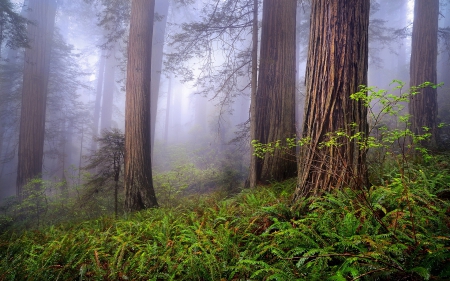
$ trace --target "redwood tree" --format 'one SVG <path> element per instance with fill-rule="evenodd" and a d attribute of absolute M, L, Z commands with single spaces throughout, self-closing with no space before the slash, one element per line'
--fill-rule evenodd
<path fill-rule="evenodd" d="M 256 121 L 255 139 L 264 144 L 274 142 L 279 140 L 284 141 L 295 136 L 295 114 L 296 48 L 296 0 L 264 0 L 263 7 L 259 74 L 258 81 L 258 86 L 255 103 L 255 115 L 251 117 Z M 286 150 L 277 150 L 272 154 L 267 153 L 263 159 L 256 161 L 256 182 L 266 183 L 272 180 L 280 181 L 295 176 L 296 171 L 295 150 L 291 149 L 286 154 Z"/>
<path fill-rule="evenodd" d="M 258 56 L 258 6 L 258 0 L 254 0 L 253 5 L 254 8 L 253 13 L 252 38 L 252 67 L 251 90 L 251 94 L 250 117 L 250 139 L 252 140 L 256 138 L 256 118 L 252 118 L 252 116 L 255 116 L 256 110 L 256 105 L 255 105 L 257 90 Z M 257 181 L 257 164 L 258 158 L 254 155 L 254 149 L 251 145 L 251 155 L 249 172 L 248 181 L 248 187 L 252 188 L 256 187 Z"/>
<path fill-rule="evenodd" d="M 157 206 L 157 202 L 153 186 L 152 177 L 151 162 L 150 107 L 150 88 L 152 39 L 154 16 L 154 0 L 133 0 L 131 10 L 130 33 L 128 43 L 128 53 L 126 95 L 125 122 L 125 161 L 124 178 L 126 196 L 125 201 L 125 207 L 126 211 L 134 211 Z"/>
<path fill-rule="evenodd" d="M 53 35 L 56 10 L 56 0 L 29 0 L 29 20 L 35 24 L 29 24 L 27 29 L 30 47 L 25 52 L 23 82 L 21 111 L 18 154 L 17 187 L 17 195 L 20 201 L 23 195 L 22 187 L 31 179 L 41 176 L 43 156 L 47 94 L 49 76 L 51 44 Z"/>
<path fill-rule="evenodd" d="M 313 195 L 317 195 L 329 190 L 346 186 L 363 186 L 366 182 L 365 152 L 358 147 L 355 139 L 344 137 L 337 138 L 337 145 L 320 145 L 331 139 L 331 134 L 341 131 L 348 136 L 352 136 L 359 132 L 367 133 L 367 109 L 361 102 L 357 102 L 351 99 L 350 95 L 358 91 L 358 86 L 367 83 L 368 58 L 368 33 L 370 0 L 313 0 L 312 5 L 309 46 L 306 75 L 306 91 L 305 110 L 303 126 L 303 138 L 309 142 L 300 149 L 298 172 L 298 183 L 294 199 Z"/>
<path fill-rule="evenodd" d="M 439 6 L 439 0 L 416 0 L 414 8 L 414 16 L 412 36 L 412 44 L 410 66 L 410 86 L 417 86 L 425 82 L 429 82 L 436 83 L 437 81 L 438 28 Z M 432 87 L 427 87 L 420 90 L 420 93 L 410 97 L 409 112 L 411 116 L 411 132 L 421 135 L 425 133 L 424 127 L 427 127 L 432 135 L 428 141 L 423 144 L 429 147 L 436 147 L 439 138 L 437 127 L 437 113 L 438 109 L 437 102 L 437 90 Z"/>

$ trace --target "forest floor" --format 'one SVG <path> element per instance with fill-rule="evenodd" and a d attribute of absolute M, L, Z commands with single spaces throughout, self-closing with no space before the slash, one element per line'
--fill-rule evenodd
<path fill-rule="evenodd" d="M 26 231 L 9 230 L 0 235 L 0 280 L 450 280 L 450 204 L 445 195 L 449 193 L 450 169 L 447 156 L 435 156 L 426 163 L 410 165 L 407 171 L 393 168 L 386 171 L 371 188 L 357 191 L 348 189 L 327 194 L 319 198 L 313 198 L 292 204 L 291 199 L 296 183 L 295 179 L 251 190 L 245 190 L 226 199 L 218 193 L 185 198 L 180 206 L 151 209 L 118 218 L 107 216 L 88 221 L 68 222 Z"/>

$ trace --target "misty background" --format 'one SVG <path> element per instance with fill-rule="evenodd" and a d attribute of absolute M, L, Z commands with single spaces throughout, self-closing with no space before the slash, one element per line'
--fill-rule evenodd
<path fill-rule="evenodd" d="M 206 192 L 220 188 L 230 191 L 241 188 L 247 176 L 250 156 L 249 117 L 251 69 L 251 1 L 237 1 L 240 13 L 222 26 L 207 27 L 208 15 L 222 1 L 204 0 L 156 0 L 152 63 L 152 94 L 158 98 L 152 101 L 156 120 L 154 131 L 153 158 L 154 182 L 160 203 L 167 203 L 180 193 Z M 59 0 L 57 6 L 51 56 L 46 115 L 43 178 L 48 184 L 47 194 L 56 194 L 63 190 L 69 195 L 80 197 L 98 192 L 100 187 L 93 187 L 87 191 L 82 187 L 96 171 L 85 169 L 91 155 L 100 148 L 97 139 L 106 130 L 114 128 L 124 132 L 126 53 L 129 19 L 129 1 Z M 397 79 L 408 85 L 414 0 L 379 1 L 372 1 L 370 28 L 369 85 L 390 90 L 392 80 Z M 16 191 L 18 141 L 24 48 L 13 48 L 4 41 L 1 46 L 0 65 L 0 200 L 14 195 Z M 449 5 L 444 1 L 441 5 L 438 69 L 438 82 L 445 82 L 438 92 L 439 116 L 441 122 L 449 122 L 449 51 L 448 47 Z M 303 107 L 304 75 L 306 62 L 309 26 L 309 3 L 303 0 L 298 6 L 297 17 L 297 124 L 301 123 Z M 15 11 L 27 18 L 28 5 L 26 1 L 13 1 Z"/>

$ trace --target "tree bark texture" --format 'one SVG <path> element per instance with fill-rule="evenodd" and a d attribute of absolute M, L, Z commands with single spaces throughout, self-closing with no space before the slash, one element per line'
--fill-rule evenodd
<path fill-rule="evenodd" d="M 337 145 L 327 146 L 320 145 L 329 140 L 331 134 L 341 130 L 348 136 L 352 136 L 359 132 L 367 135 L 367 109 L 362 103 L 350 99 L 350 95 L 358 91 L 358 86 L 367 84 L 368 56 L 368 36 L 369 14 L 370 5 L 369 0 L 313 0 L 312 5 L 309 46 L 306 74 L 306 92 L 305 107 L 302 137 L 309 140 L 308 144 L 300 148 L 298 171 L 298 184 L 293 200 L 313 195 L 319 195 L 326 191 L 347 186 L 356 187 L 361 187 L 366 184 L 367 174 L 365 163 L 365 152 L 358 147 L 355 140 L 351 140 L 347 137 L 339 137 Z"/>
<path fill-rule="evenodd" d="M 254 8 L 253 13 L 252 38 L 252 71 L 251 92 L 250 115 L 250 139 L 253 140 L 256 138 L 256 120 L 255 116 L 256 112 L 256 106 L 257 84 L 258 58 L 258 6 L 258 0 L 254 0 L 253 4 Z M 248 187 L 252 188 L 256 187 L 257 181 L 257 164 L 258 160 L 254 153 L 254 149 L 251 144 L 250 151 L 251 153 L 249 174 L 248 183 Z"/>
<path fill-rule="evenodd" d="M 36 24 L 28 26 L 28 35 L 31 47 L 25 50 L 21 112 L 19 136 L 17 182 L 16 183 L 18 199 L 22 200 L 23 191 L 22 190 L 23 186 L 31 179 L 41 176 L 42 170 L 45 126 L 45 119 L 47 95 L 47 89 L 49 77 L 51 44 L 53 35 L 56 10 L 56 0 L 30 0 L 29 19 Z"/>
<path fill-rule="evenodd" d="M 274 142 L 279 140 L 284 144 L 287 138 L 295 138 L 295 89 L 296 67 L 295 63 L 296 43 L 296 0 L 264 0 L 263 7 L 259 74 L 255 108 L 255 116 L 251 116 L 256 122 L 255 139 L 264 144 Z M 271 154 L 267 153 L 263 159 L 258 159 L 256 166 L 256 181 L 264 184 L 272 180 L 279 181 L 296 176 L 295 148 L 287 152 L 280 149 Z"/>
<path fill-rule="evenodd" d="M 133 0 L 131 13 L 130 32 L 128 44 L 128 57 L 126 91 L 125 126 L 125 180 L 124 178 L 126 196 L 125 201 L 125 210 L 130 212 L 157 206 L 157 202 L 153 186 L 151 165 L 150 104 L 150 98 L 151 57 L 154 11 L 154 0 Z"/>
<path fill-rule="evenodd" d="M 417 86 L 425 82 L 437 83 L 438 26 L 439 8 L 439 0 L 416 0 L 414 8 L 414 16 L 412 38 L 412 44 L 410 66 L 410 86 Z M 436 147 L 439 139 L 437 125 L 437 114 L 438 110 L 437 101 L 437 90 L 431 87 L 420 89 L 420 93 L 410 97 L 409 112 L 411 116 L 411 131 L 415 134 L 422 135 L 426 133 L 423 127 L 427 127 L 432 135 L 430 139 L 422 144 L 430 148 Z"/>

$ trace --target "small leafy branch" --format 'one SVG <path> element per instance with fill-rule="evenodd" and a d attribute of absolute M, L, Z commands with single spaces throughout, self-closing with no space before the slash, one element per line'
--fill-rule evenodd
<path fill-rule="evenodd" d="M 403 91 L 404 86 L 404 82 L 397 80 L 393 80 L 391 91 L 361 85 L 359 91 L 349 96 L 356 101 L 362 101 L 368 110 L 369 131 L 367 135 L 362 132 L 357 132 L 352 135 L 348 135 L 343 129 L 335 132 L 331 132 L 326 135 L 326 141 L 322 142 L 319 147 L 342 146 L 341 138 L 346 138 L 352 141 L 356 141 L 360 149 L 367 151 L 370 149 L 378 149 L 383 148 L 387 154 L 399 154 L 405 157 L 414 150 L 421 152 L 425 160 L 430 159 L 426 149 L 420 146 L 421 142 L 430 138 L 429 128 L 424 128 L 425 134 L 418 135 L 413 133 L 409 128 L 411 115 L 404 113 L 405 106 L 411 96 L 419 94 L 421 89 L 428 87 L 436 88 L 442 85 L 426 82 L 418 86 L 413 87 L 408 91 Z M 266 154 L 273 155 L 275 151 L 280 149 L 287 152 L 294 147 L 301 147 L 310 143 L 310 138 L 287 138 L 285 144 L 280 140 L 264 144 L 254 139 L 251 143 L 254 148 L 254 155 L 260 158 L 264 158 Z M 349 124 L 352 127 L 357 127 L 357 123 Z M 443 122 L 437 127 L 444 127 Z M 398 94 L 390 93 L 398 90 Z"/>
<path fill-rule="evenodd" d="M 251 144 L 254 148 L 254 155 L 258 157 L 259 158 L 263 158 L 267 155 L 269 155 L 273 156 L 275 151 L 280 149 L 284 151 L 286 153 L 291 153 L 291 149 L 295 147 L 300 147 L 309 143 L 311 139 L 307 138 L 302 138 L 298 140 L 295 138 L 288 138 L 286 139 L 286 143 L 284 146 L 281 141 L 282 140 L 279 140 L 265 144 L 262 143 L 257 140 L 252 140 Z"/>
<path fill-rule="evenodd" d="M 370 199 L 375 189 L 371 188 L 349 189 L 348 192 L 357 193 L 361 206 L 369 211 L 382 228 L 390 234 L 395 240 L 400 241 L 405 232 L 399 230 L 399 224 L 408 229 L 406 236 L 413 241 L 416 245 L 420 244 L 417 226 L 420 215 L 416 211 L 415 203 L 418 196 L 411 191 L 411 185 L 415 184 L 416 177 L 414 163 L 421 159 L 426 163 L 434 159 L 427 149 L 421 145 L 422 141 L 429 139 L 431 135 L 428 128 L 424 128 L 425 134 L 415 134 L 409 129 L 411 116 L 404 113 L 405 103 L 409 102 L 410 97 L 419 94 L 421 89 L 428 87 L 436 87 L 441 86 L 428 82 L 424 83 L 405 92 L 403 91 L 404 83 L 394 79 L 393 91 L 398 91 L 397 95 L 385 90 L 380 90 L 374 87 L 360 86 L 360 91 L 351 95 L 351 99 L 363 103 L 368 109 L 368 115 L 370 127 L 367 133 L 357 132 L 350 136 L 344 129 L 326 134 L 323 142 L 319 144 L 319 149 L 333 147 L 341 147 L 346 141 L 356 142 L 358 146 L 368 157 L 369 165 L 372 169 L 371 178 L 372 185 L 383 181 L 388 168 L 387 163 L 395 163 L 398 173 L 394 177 L 402 190 L 402 195 L 399 199 L 394 213 L 390 213 L 392 220 L 388 223 L 383 219 L 389 212 L 385 210 L 381 212 Z M 267 144 L 262 144 L 256 141 L 252 142 L 257 157 L 263 157 L 267 154 L 272 154 L 277 149 L 287 149 L 308 145 L 310 140 L 303 138 L 297 140 L 289 138 L 284 146 L 278 141 Z M 364 175 L 354 174 L 350 176 L 354 182 L 365 182 L 359 179 Z M 359 124 L 349 124 L 349 126 L 357 128 Z M 346 163 L 342 159 L 341 166 L 346 167 Z M 335 156 L 344 159 L 341 155 Z"/>

